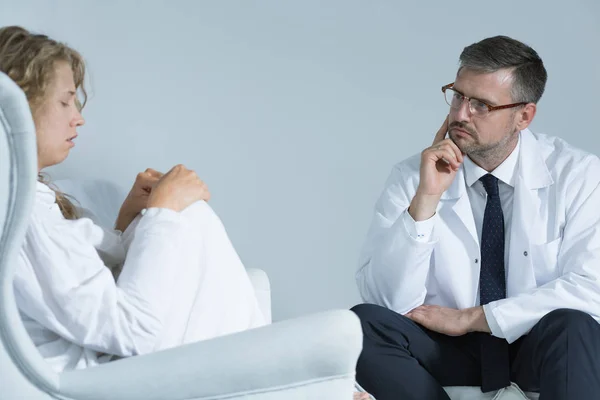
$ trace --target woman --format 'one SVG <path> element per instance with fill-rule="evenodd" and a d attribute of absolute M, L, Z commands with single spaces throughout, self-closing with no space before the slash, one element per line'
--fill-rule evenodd
<path fill-rule="evenodd" d="M 16 299 L 25 327 L 42 355 L 56 371 L 93 366 L 115 358 L 133 356 L 264 325 L 251 283 L 220 221 L 206 202 L 210 196 L 205 184 L 191 171 L 182 166 L 176 166 L 164 175 L 151 169 L 139 174 L 116 220 L 117 231 L 105 231 L 87 218 L 78 218 L 79 210 L 61 193 L 54 190 L 40 178 L 31 220 L 19 258 L 14 283 Z M 0 28 L 0 70 L 12 78 L 24 91 L 28 99 L 36 127 L 39 171 L 64 161 L 73 147 L 77 128 L 84 124 L 78 94 L 82 93 L 85 105 L 84 62 L 76 51 L 43 35 L 33 34 L 20 27 Z M 121 269 L 116 280 L 109 267 Z"/>

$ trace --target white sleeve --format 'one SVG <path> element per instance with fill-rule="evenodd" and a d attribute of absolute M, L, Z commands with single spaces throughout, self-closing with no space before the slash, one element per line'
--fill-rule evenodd
<path fill-rule="evenodd" d="M 426 220 L 422 221 L 415 221 L 408 211 L 403 214 L 404 225 L 410 236 L 414 239 L 420 242 L 426 243 L 431 241 L 431 237 L 434 225 L 434 216 L 433 216 Z"/>
<path fill-rule="evenodd" d="M 498 337 L 503 337 L 502 330 L 495 317 L 493 313 L 493 311 L 489 303 L 482 306 L 484 307 L 483 308 L 484 314 L 492 335 Z"/>
<path fill-rule="evenodd" d="M 397 165 L 393 170 L 387 181 L 386 186 L 376 205 L 373 219 L 360 257 L 359 268 L 356 277 L 359 290 L 364 301 L 381 305 L 403 314 L 422 304 L 426 296 L 426 282 L 429 272 L 432 252 L 437 242 L 434 237 L 433 231 L 437 217 L 437 213 L 423 224 L 416 224 L 407 211 L 416 188 L 409 188 L 412 178 Z"/>
<path fill-rule="evenodd" d="M 33 215 L 20 256 L 14 283 L 16 299 L 21 312 L 68 340 L 87 348 L 101 352 L 123 356 L 131 356 L 152 351 L 170 305 L 168 301 L 177 271 L 169 262 L 178 251 L 180 228 L 180 215 L 174 211 L 163 209 L 150 209 L 141 221 L 126 259 L 122 274 L 117 285 L 95 248 L 94 243 L 100 236 L 101 229 L 88 219 L 74 221 L 50 219 L 42 215 Z M 136 285 L 135 278 L 142 273 L 152 274 L 155 279 L 144 279 L 144 286 Z"/>

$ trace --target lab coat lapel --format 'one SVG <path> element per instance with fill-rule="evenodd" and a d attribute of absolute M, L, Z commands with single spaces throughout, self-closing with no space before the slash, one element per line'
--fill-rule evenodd
<path fill-rule="evenodd" d="M 450 274 L 448 282 L 452 288 L 453 294 L 459 308 L 465 308 L 473 305 L 477 295 L 477 284 L 470 285 L 466 282 L 478 282 L 479 276 L 479 264 L 470 263 L 470 257 L 476 258 L 479 251 L 479 242 L 474 218 L 469 197 L 466 188 L 464 169 L 460 168 L 452 184 L 442 197 L 442 206 L 439 211 L 441 216 L 458 240 L 463 242 L 469 254 L 464 258 L 457 253 L 451 263 L 453 269 Z"/>
<path fill-rule="evenodd" d="M 521 134 L 521 146 L 518 165 L 519 171 L 515 185 L 511 234 L 507 280 L 507 297 L 513 296 L 536 287 L 536 281 L 531 256 L 531 245 L 540 234 L 543 227 L 539 215 L 540 203 L 539 190 L 552 185 L 553 181 L 542 154 L 541 147 L 537 140 L 529 130 L 523 130 Z"/>
<path fill-rule="evenodd" d="M 447 191 L 443 195 L 441 200 L 448 205 L 441 211 L 446 213 L 445 217 L 447 218 L 449 225 L 455 226 L 459 229 L 464 230 L 464 234 L 459 235 L 464 238 L 468 236 L 478 245 L 478 239 L 476 226 L 468 194 L 466 190 L 465 175 L 464 169 L 462 166 L 457 173 L 453 182 Z M 455 221 L 460 221 L 459 225 L 454 224 Z"/>

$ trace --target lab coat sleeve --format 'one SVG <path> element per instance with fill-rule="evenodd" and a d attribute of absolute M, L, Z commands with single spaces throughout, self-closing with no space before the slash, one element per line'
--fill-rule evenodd
<path fill-rule="evenodd" d="M 139 223 L 135 237 L 131 244 L 121 275 L 117 283 L 99 255 L 92 242 L 98 239 L 98 234 L 102 229 L 86 218 L 75 221 L 52 221 L 34 214 L 20 255 L 14 282 L 15 294 L 20 311 L 52 331 L 76 344 L 100 352 L 122 356 L 132 356 L 152 351 L 160 333 L 170 305 L 169 299 L 177 269 L 173 263 L 180 241 L 180 214 L 168 209 L 150 209 Z M 138 279 L 143 274 L 147 279 Z"/>
<path fill-rule="evenodd" d="M 553 310 L 564 308 L 579 310 L 588 313 L 597 320 L 600 320 L 600 188 L 598 181 L 600 168 L 598 161 L 588 168 L 589 174 L 566 191 L 571 197 L 566 212 L 566 219 L 561 246 L 558 254 L 557 267 L 561 276 L 527 293 L 494 302 L 488 304 L 487 314 L 491 311 L 501 331 L 491 333 L 505 339 L 511 343 L 530 331 L 541 318 Z"/>
<path fill-rule="evenodd" d="M 427 220 L 421 221 L 415 221 L 408 211 L 403 214 L 404 225 L 407 231 L 411 237 L 419 242 L 426 243 L 431 241 L 431 237 L 433 229 L 435 219 L 432 217 Z"/>
<path fill-rule="evenodd" d="M 378 304 L 403 314 L 424 303 L 426 293 L 426 282 L 429 271 L 431 257 L 436 241 L 433 232 L 437 215 L 426 221 L 416 223 L 408 213 L 408 209 L 415 192 L 414 171 L 409 172 L 399 163 L 392 171 L 388 179 L 384 190 L 376 204 L 374 216 L 361 253 L 356 278 L 360 294 L 365 302 Z"/>

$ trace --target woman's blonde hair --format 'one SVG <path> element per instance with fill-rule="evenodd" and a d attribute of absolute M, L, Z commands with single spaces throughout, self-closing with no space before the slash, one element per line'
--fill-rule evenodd
<path fill-rule="evenodd" d="M 0 70 L 6 74 L 21 87 L 27 97 L 34 119 L 46 97 L 47 91 L 55 76 L 57 63 L 62 62 L 68 63 L 72 69 L 76 88 L 83 98 L 83 102 L 77 100 L 77 105 L 81 110 L 87 100 L 87 96 L 84 85 L 85 73 L 85 65 L 82 57 L 78 52 L 64 44 L 51 39 L 45 35 L 32 33 L 22 27 L 14 26 L 0 28 Z M 52 189 L 56 192 L 57 204 L 66 219 L 78 219 L 78 211 L 76 206 L 68 199 L 66 195 L 55 188 Z M 48 184 L 48 179 L 41 175 L 37 178 L 42 182 Z"/>

